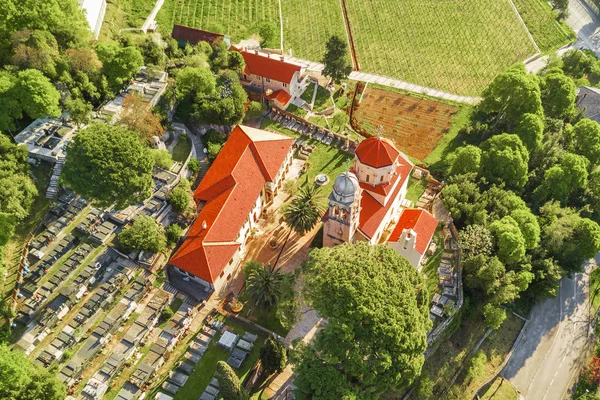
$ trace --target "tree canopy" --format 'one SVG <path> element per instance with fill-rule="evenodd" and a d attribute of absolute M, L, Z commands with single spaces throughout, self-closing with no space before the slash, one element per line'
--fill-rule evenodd
<path fill-rule="evenodd" d="M 123 230 L 118 236 L 120 246 L 124 251 L 129 252 L 136 250 L 142 250 L 156 253 L 165 249 L 166 243 L 166 239 L 164 231 L 164 227 L 153 218 L 149 216 L 140 216 L 134 221 L 133 225 Z"/>
<path fill-rule="evenodd" d="M 152 169 L 154 162 L 148 149 L 143 146 L 137 134 L 122 127 L 102 124 L 92 124 L 78 133 L 69 145 L 66 160 L 61 178 L 65 184 L 89 201 L 93 201 L 102 207 L 108 207 L 113 204 L 119 209 L 135 204 L 150 196 L 153 183 L 152 178 Z"/>
<path fill-rule="evenodd" d="M 7 136 L 0 134 L 0 213 L 5 213 L 17 219 L 24 219 L 29 213 L 30 208 L 38 194 L 36 187 L 29 176 L 30 167 L 27 162 L 28 152 L 26 147 L 14 145 Z M 4 222 L 8 222 L 7 218 Z"/>
<path fill-rule="evenodd" d="M 544 75 L 541 80 L 541 96 L 545 114 L 547 117 L 556 118 L 567 118 L 573 113 L 575 108 L 576 90 L 575 82 L 559 70 L 553 70 L 553 72 Z"/>
<path fill-rule="evenodd" d="M 592 165 L 600 165 L 600 124 L 592 120 L 584 118 L 574 125 L 572 133 L 573 139 L 573 151 L 578 154 L 582 155 L 588 159 Z"/>
<path fill-rule="evenodd" d="M 329 76 L 334 82 L 339 83 L 348 77 L 352 70 L 352 67 L 349 60 L 347 42 L 337 35 L 333 35 L 328 40 L 326 44 L 326 50 L 322 61 L 325 66 L 322 72 L 324 76 Z"/>
<path fill-rule="evenodd" d="M 328 317 L 328 324 L 319 332 L 310 348 L 304 350 L 295 363 L 295 370 L 298 375 L 296 385 L 300 394 L 316 399 L 345 398 L 340 396 L 349 395 L 359 397 L 378 394 L 394 388 L 401 388 L 411 384 L 420 373 L 424 358 L 423 353 L 426 347 L 426 333 L 431 325 L 428 315 L 428 297 L 422 277 L 406 260 L 387 246 L 361 243 L 355 245 L 343 244 L 332 248 L 314 249 L 307 259 L 305 283 L 307 300 L 319 314 Z"/>
<path fill-rule="evenodd" d="M 122 47 L 118 45 L 105 43 L 101 43 L 96 46 L 96 50 L 98 57 L 102 63 L 102 71 L 107 77 L 109 85 L 113 91 L 117 91 L 123 87 L 132 78 L 134 74 L 138 72 L 144 63 L 144 59 L 141 53 L 137 48 L 132 46 Z"/>
<path fill-rule="evenodd" d="M 525 147 L 517 135 L 509 134 L 503 134 L 494 136 L 483 143 L 481 147 L 483 151 L 481 165 L 482 163 L 482 176 L 486 178 L 490 183 L 505 184 L 506 188 L 519 191 L 525 186 L 527 179 L 529 155 Z"/>
<path fill-rule="evenodd" d="M 260 350 L 260 358 L 264 369 L 267 374 L 271 374 L 277 372 L 282 372 L 287 363 L 287 358 L 285 346 L 279 341 L 272 338 L 268 338 Z"/>
<path fill-rule="evenodd" d="M 231 400 L 248 400 L 249 398 L 238 377 L 231 367 L 225 361 L 218 361 L 215 375 L 219 382 L 220 394 L 224 399 Z"/>

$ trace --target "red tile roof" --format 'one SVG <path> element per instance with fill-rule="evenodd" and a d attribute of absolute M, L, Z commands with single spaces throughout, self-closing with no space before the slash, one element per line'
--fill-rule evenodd
<path fill-rule="evenodd" d="M 394 146 L 384 139 L 377 137 L 372 137 L 361 142 L 355 152 L 357 156 L 362 163 L 375 168 L 385 167 L 393 164 L 394 160 L 398 157 L 399 153 Z"/>
<path fill-rule="evenodd" d="M 359 228 L 369 239 L 373 237 L 383 221 L 389 209 L 395 200 L 399 195 L 400 191 L 407 180 L 412 169 L 412 164 L 401 155 L 399 155 L 398 160 L 399 164 L 396 168 L 396 177 L 392 180 L 392 184 L 388 184 L 378 185 L 374 187 L 368 184 L 360 183 L 363 190 L 361 200 L 361 209 L 359 219 Z M 385 206 L 380 203 L 369 192 L 385 195 L 389 199 Z M 397 182 L 396 187 L 392 185 Z M 393 187 L 393 193 L 390 192 Z"/>
<path fill-rule="evenodd" d="M 237 126 L 232 133 L 193 195 L 198 204 L 203 201 L 204 205 L 189 231 L 184 242 L 170 260 L 171 264 L 209 282 L 214 282 L 240 246 L 236 239 L 240 230 L 254 206 L 266 182 L 272 182 L 292 147 L 293 139 L 280 135 L 244 126 Z"/>
<path fill-rule="evenodd" d="M 255 52 L 247 51 L 240 51 L 245 61 L 246 65 L 244 73 L 248 74 L 252 74 L 275 80 L 281 82 L 289 83 L 293 80 L 294 73 L 301 71 L 302 67 L 299 65 L 284 61 L 281 61 L 280 55 L 271 55 L 270 57 L 266 54 L 262 53 L 256 54 Z"/>
<path fill-rule="evenodd" d="M 184 41 L 192 44 L 196 44 L 202 41 L 204 41 L 212 44 L 215 40 L 224 38 L 224 35 L 207 31 L 186 26 L 180 25 L 175 24 L 171 36 L 175 39 L 179 41 Z"/>
<path fill-rule="evenodd" d="M 425 253 L 434 234 L 438 224 L 438 222 L 428 211 L 417 209 L 406 209 L 403 212 L 394 230 L 389 238 L 389 242 L 396 242 L 401 238 L 402 234 L 405 229 L 412 229 L 416 234 L 416 240 L 415 249 L 421 254 Z"/>
<path fill-rule="evenodd" d="M 291 99 L 291 95 L 289 93 L 282 89 L 280 89 L 266 96 L 269 99 L 273 100 L 273 99 L 278 101 L 281 105 L 286 106 L 290 99 Z"/>

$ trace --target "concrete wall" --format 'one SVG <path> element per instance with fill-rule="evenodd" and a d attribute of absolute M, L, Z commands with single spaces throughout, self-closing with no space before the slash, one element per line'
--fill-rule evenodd
<path fill-rule="evenodd" d="M 397 242 L 388 242 L 388 246 L 394 250 L 399 254 L 405 257 L 415 268 L 419 267 L 424 256 L 418 252 L 415 248 L 417 235 L 414 231 L 410 230 L 405 230 Z"/>

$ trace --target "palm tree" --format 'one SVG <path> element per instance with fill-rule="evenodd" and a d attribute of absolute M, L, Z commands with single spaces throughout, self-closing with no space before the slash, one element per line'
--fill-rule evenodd
<path fill-rule="evenodd" d="M 278 269 L 270 265 L 266 266 L 254 261 L 248 261 L 244 268 L 244 272 L 246 279 L 246 292 L 257 307 L 268 308 L 275 306 L 282 293 L 282 287 L 285 277 Z"/>
<path fill-rule="evenodd" d="M 310 185 L 302 188 L 299 193 L 290 203 L 288 207 L 283 211 L 283 215 L 286 222 L 291 229 L 301 235 L 303 235 L 310 231 L 315 227 L 325 210 L 325 208 L 321 202 L 322 197 L 319 193 L 319 187 L 315 185 Z"/>

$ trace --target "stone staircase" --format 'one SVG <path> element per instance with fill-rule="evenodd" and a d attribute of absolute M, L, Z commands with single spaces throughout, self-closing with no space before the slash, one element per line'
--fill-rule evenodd
<path fill-rule="evenodd" d="M 51 199 L 55 198 L 58 192 L 58 188 L 60 175 L 65 161 L 65 156 L 59 156 L 54 166 L 50 180 L 49 186 L 48 186 L 45 197 Z"/>

